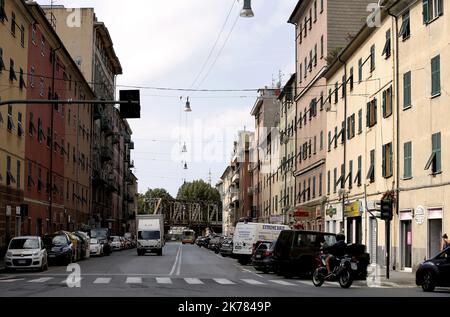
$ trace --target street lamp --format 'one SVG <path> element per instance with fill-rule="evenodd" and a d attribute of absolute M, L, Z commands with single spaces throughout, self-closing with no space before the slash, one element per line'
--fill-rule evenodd
<path fill-rule="evenodd" d="M 240 18 L 241 17 L 249 18 L 254 17 L 254 13 L 251 7 L 251 0 L 244 0 L 244 3 L 243 8 L 240 14 Z"/>
<path fill-rule="evenodd" d="M 187 101 L 186 103 L 185 110 L 183 111 L 188 112 L 192 112 L 192 110 L 190 104 L 189 97 L 187 97 Z"/>

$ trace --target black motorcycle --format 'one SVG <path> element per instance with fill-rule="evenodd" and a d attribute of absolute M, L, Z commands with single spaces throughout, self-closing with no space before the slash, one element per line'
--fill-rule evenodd
<path fill-rule="evenodd" d="M 358 271 L 358 265 L 353 257 L 347 255 L 342 257 L 335 258 L 335 259 L 331 265 L 335 264 L 333 268 L 331 273 L 328 273 L 325 257 L 321 254 L 319 254 L 316 259 L 317 263 L 317 267 L 313 274 L 312 279 L 313 284 L 317 287 L 321 287 L 326 281 L 335 282 L 339 282 L 339 285 L 343 288 L 350 288 L 352 284 L 354 279 L 354 275 L 353 271 Z"/>

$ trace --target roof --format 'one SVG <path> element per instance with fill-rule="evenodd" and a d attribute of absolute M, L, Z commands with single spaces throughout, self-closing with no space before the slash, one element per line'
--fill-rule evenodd
<path fill-rule="evenodd" d="M 300 12 L 300 11 L 302 4 L 306 3 L 306 1 L 304 0 L 299 0 L 294 10 L 289 18 L 288 23 L 295 24 L 298 19 L 297 17 Z"/>
<path fill-rule="evenodd" d="M 292 89 L 291 86 L 294 85 L 295 85 L 296 75 L 296 73 L 293 73 L 290 78 L 286 83 L 281 92 L 278 98 L 281 99 L 285 96 L 287 88 L 288 89 Z"/>
<path fill-rule="evenodd" d="M 94 23 L 94 27 L 99 33 L 104 41 L 104 45 L 110 62 L 113 67 L 115 75 L 119 75 L 124 73 L 123 72 L 121 64 L 116 54 L 113 46 L 113 42 L 109 32 L 108 29 L 103 22 L 99 22 L 97 21 L 95 22 Z"/>

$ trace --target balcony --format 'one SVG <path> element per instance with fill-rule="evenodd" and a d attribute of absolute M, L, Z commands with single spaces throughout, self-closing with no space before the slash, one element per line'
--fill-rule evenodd
<path fill-rule="evenodd" d="M 106 146 L 103 146 L 101 149 L 101 158 L 102 162 L 104 162 L 111 161 L 113 158 L 113 151 L 110 147 Z"/>
<path fill-rule="evenodd" d="M 102 118 L 103 114 L 103 109 L 101 105 L 97 104 L 96 104 L 92 107 L 94 107 L 93 116 L 94 121 L 99 120 Z"/>
<path fill-rule="evenodd" d="M 238 172 L 236 172 L 232 178 L 232 183 L 239 183 L 240 177 L 240 173 Z"/>
<path fill-rule="evenodd" d="M 113 134 L 112 128 L 112 124 L 109 118 L 105 117 L 102 117 L 101 120 L 101 131 L 105 133 L 108 137 L 109 136 Z"/>

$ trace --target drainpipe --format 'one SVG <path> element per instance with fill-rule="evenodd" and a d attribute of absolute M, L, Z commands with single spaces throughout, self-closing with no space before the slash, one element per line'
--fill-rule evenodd
<path fill-rule="evenodd" d="M 392 14 L 390 10 L 400 1 L 396 1 L 387 11 L 390 16 L 394 18 L 395 24 L 395 60 L 396 94 L 396 109 L 397 113 L 396 120 L 396 145 L 397 149 L 396 164 L 397 173 L 396 178 L 396 194 L 397 194 L 395 206 L 397 214 L 399 214 L 399 209 L 400 205 L 399 201 L 400 189 L 399 191 L 400 185 L 400 161 L 399 157 L 400 149 L 400 108 L 399 85 L 399 49 L 398 26 L 398 18 L 396 15 Z M 395 260 L 394 262 L 394 271 L 395 269 Z"/>
<path fill-rule="evenodd" d="M 344 139 L 343 146 L 344 144 L 343 163 L 343 167 L 344 165 L 343 171 L 344 181 L 343 179 L 343 183 L 345 181 L 346 170 L 347 150 L 347 132 L 346 134 L 347 126 L 347 92 L 346 88 L 347 80 L 347 64 L 346 62 L 342 60 L 341 55 L 338 55 L 338 60 L 344 67 L 345 84 L 344 82 L 343 84 L 345 89 L 344 100 L 344 131 L 342 132 L 344 135 Z M 341 184 L 341 187 L 344 191 L 342 199 L 342 233 L 345 233 L 345 183 Z"/>

